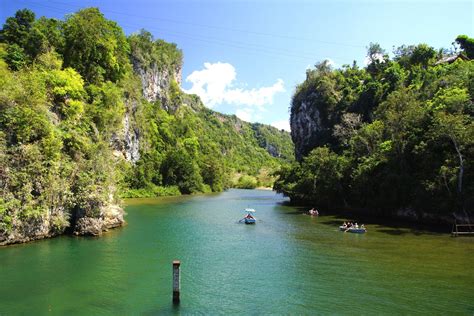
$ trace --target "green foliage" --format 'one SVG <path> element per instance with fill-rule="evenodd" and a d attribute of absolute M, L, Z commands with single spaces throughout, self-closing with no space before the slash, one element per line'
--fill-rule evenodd
<path fill-rule="evenodd" d="M 15 17 L 9 17 L 0 32 L 0 42 L 7 43 L 7 55 L 5 59 L 9 66 L 13 70 L 18 70 L 34 61 L 40 55 L 54 50 L 55 49 L 61 51 L 64 46 L 64 39 L 61 30 L 61 22 L 55 19 L 49 19 L 42 17 L 35 21 L 35 14 L 31 11 L 27 9 L 16 11 Z"/>
<path fill-rule="evenodd" d="M 294 147 L 290 137 L 289 133 L 282 130 L 278 130 L 271 126 L 258 123 L 253 123 L 252 128 L 259 146 L 266 149 L 273 157 L 277 157 L 291 162 L 294 158 Z"/>
<path fill-rule="evenodd" d="M 246 175 L 242 175 L 238 180 L 238 181 L 235 186 L 236 188 L 247 189 L 253 189 L 257 187 L 258 186 L 258 182 L 256 178 L 252 176 Z"/>
<path fill-rule="evenodd" d="M 150 32 L 143 29 L 139 33 L 129 36 L 128 41 L 130 45 L 131 59 L 134 64 L 138 64 L 145 70 L 152 67 L 156 67 L 161 70 L 168 69 L 175 69 L 182 66 L 182 58 L 183 58 L 181 50 L 177 49 L 176 43 L 168 43 L 162 40 L 155 40 Z"/>
<path fill-rule="evenodd" d="M 272 173 L 284 161 L 292 161 L 292 148 L 289 133 L 264 125 L 246 123 L 233 116 L 223 115 L 205 108 L 197 96 L 183 94 L 175 77 L 182 64 L 182 52 L 173 44 L 153 39 L 150 33 L 143 31 L 126 39 L 121 28 L 114 22 L 108 20 L 95 8 L 88 8 L 67 16 L 66 21 L 44 18 L 36 19 L 30 10 L 21 10 L 13 17 L 8 19 L 0 33 L 0 159 L 0 236 L 49 223 L 50 233 L 62 233 L 68 227 L 74 230 L 77 220 L 83 217 L 103 218 L 103 211 L 112 204 L 119 204 L 119 197 L 146 197 L 222 191 L 232 185 L 231 176 L 239 174 L 238 187 L 254 188 L 258 186 L 270 186 L 274 180 Z M 158 71 L 169 81 L 156 103 L 148 102 L 143 96 L 140 74 L 144 70 Z M 121 158 L 133 139 L 137 141 L 140 158 L 132 163 Z"/>
<path fill-rule="evenodd" d="M 125 36 L 121 28 L 114 22 L 106 19 L 100 11 L 96 8 L 87 8 L 69 16 L 64 23 L 64 63 L 66 67 L 71 67 L 78 71 L 87 82 L 97 84 L 101 82 L 108 81 L 116 82 L 120 80 L 130 68 L 128 57 L 129 46 Z"/>
<path fill-rule="evenodd" d="M 466 35 L 459 35 L 456 39 L 455 41 L 459 44 L 464 51 L 465 55 L 470 59 L 474 59 L 474 38 L 471 38 Z"/>
<path fill-rule="evenodd" d="M 395 50 L 395 57 L 390 61 L 379 45 L 371 45 L 368 54 L 371 63 L 364 69 L 346 66 L 341 69 L 333 70 L 316 66 L 314 70 L 307 71 L 307 78 L 296 90 L 291 108 L 292 116 L 303 110 L 319 124 L 319 128 L 307 144 L 297 144 L 297 148 L 304 156 L 299 163 L 281 168 L 277 173 L 279 177 L 273 187 L 296 201 L 310 201 L 322 206 L 367 208 L 382 213 L 406 208 L 448 216 L 455 211 L 472 211 L 474 206 L 474 171 L 472 160 L 474 153 L 473 102 L 474 98 L 473 79 L 474 62 L 458 60 L 453 63 L 436 64 L 436 51 L 425 44 L 415 46 L 402 46 Z M 468 55 L 468 37 L 461 37 L 457 40 Z"/>
<path fill-rule="evenodd" d="M 182 195 L 178 186 L 165 186 L 167 187 L 153 185 L 147 188 L 133 189 L 128 189 L 123 191 L 120 196 L 123 198 L 139 198 L 150 197 L 171 196 L 177 196 Z"/>
<path fill-rule="evenodd" d="M 27 9 L 17 10 L 14 17 L 7 18 L 6 22 L 0 32 L 0 41 L 5 43 L 16 44 L 19 46 L 24 47 L 26 46 L 28 40 L 29 34 L 35 20 L 35 14 L 31 10 Z"/>
<path fill-rule="evenodd" d="M 8 46 L 7 51 L 7 55 L 5 59 L 5 60 L 8 64 L 12 70 L 18 70 L 24 67 L 27 63 L 27 57 L 25 52 L 24 49 L 16 44 L 13 44 Z"/>

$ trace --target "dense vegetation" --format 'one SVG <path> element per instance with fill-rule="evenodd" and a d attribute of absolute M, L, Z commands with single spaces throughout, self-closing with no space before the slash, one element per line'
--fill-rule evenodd
<path fill-rule="evenodd" d="M 267 126 L 243 122 L 234 116 L 223 115 L 204 108 L 197 96 L 187 95 L 180 90 L 177 75 L 182 65 L 182 52 L 173 44 L 154 39 L 150 33 L 143 31 L 127 37 L 116 23 L 107 19 L 95 8 L 89 8 L 70 15 L 64 21 L 42 17 L 37 19 L 32 11 L 25 9 L 8 18 L 0 33 L 0 168 L 0 239 L 15 230 L 27 234 L 31 227 L 46 227 L 47 234 L 62 232 L 82 217 L 101 217 L 105 206 L 118 204 L 120 196 L 148 196 L 217 191 L 231 186 L 252 187 L 259 185 L 271 185 L 272 179 L 270 175 L 284 160 L 292 161 L 292 145 L 289 134 Z M 150 100 L 144 97 L 144 87 L 149 84 L 143 74 L 150 69 L 163 78 L 163 85 L 157 98 Z M 129 157 L 132 137 L 137 146 L 134 160 Z"/>
<path fill-rule="evenodd" d="M 299 162 L 281 170 L 275 188 L 288 195 L 295 201 L 307 201 L 326 208 L 361 208 L 381 214 L 393 213 L 399 210 L 411 210 L 418 214 L 450 215 L 454 212 L 465 213 L 473 210 L 474 194 L 474 125 L 473 121 L 474 77 L 473 44 L 473 39 L 460 35 L 456 40 L 463 50 L 452 58 L 447 58 L 445 50 L 436 51 L 427 45 L 403 46 L 395 49 L 392 60 L 377 44 L 371 44 L 368 51 L 369 64 L 364 68 L 360 68 L 355 64 L 334 70 L 324 61 L 307 72 L 305 81 L 297 87 L 293 97 L 291 109 L 292 136 L 295 141 Z M 315 127 L 310 136 L 303 140 L 296 130 L 308 127 L 299 125 L 299 118 L 310 115 Z"/>

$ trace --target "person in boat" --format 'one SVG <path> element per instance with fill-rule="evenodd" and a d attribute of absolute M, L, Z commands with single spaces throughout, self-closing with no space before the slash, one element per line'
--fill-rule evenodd
<path fill-rule="evenodd" d="M 359 227 L 357 221 L 354 226 L 357 230 Z"/>
<path fill-rule="evenodd" d="M 319 214 L 319 213 L 316 208 L 313 208 L 309 210 L 308 213 L 309 215 L 313 215 L 318 216 Z"/>
<path fill-rule="evenodd" d="M 364 224 L 361 224 L 360 228 L 362 229 L 366 229 L 365 228 Z"/>
<path fill-rule="evenodd" d="M 246 215 L 246 218 L 251 219 L 254 217 L 249 213 Z"/>

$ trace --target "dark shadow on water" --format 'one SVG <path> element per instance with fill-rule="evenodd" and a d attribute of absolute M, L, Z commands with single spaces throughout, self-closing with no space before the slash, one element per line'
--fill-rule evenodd
<path fill-rule="evenodd" d="M 380 232 L 396 236 L 398 236 L 402 235 L 407 234 L 407 231 L 405 231 L 398 229 L 376 229 L 377 232 Z"/>
<path fill-rule="evenodd" d="M 171 303 L 169 307 L 158 308 L 149 310 L 142 312 L 142 315 L 150 315 L 148 316 L 157 315 L 180 315 L 182 312 L 179 303 Z M 199 315 L 196 313 L 194 313 L 194 315 Z"/>
<path fill-rule="evenodd" d="M 368 228 L 368 231 L 374 231 L 391 235 L 398 236 L 409 234 L 420 235 L 439 235 L 446 234 L 451 232 L 451 227 L 448 225 L 429 225 L 390 219 L 383 217 L 372 216 L 364 214 L 356 215 L 349 212 L 345 212 L 340 214 L 331 213 L 327 215 L 333 216 L 337 219 L 320 222 L 325 225 L 338 227 L 344 222 L 350 221 L 355 223 L 373 226 Z"/>
<path fill-rule="evenodd" d="M 289 212 L 285 212 L 284 215 L 304 215 L 304 213 L 300 211 L 293 211 Z"/>
<path fill-rule="evenodd" d="M 328 220 L 330 221 L 326 221 L 322 222 L 322 224 L 331 226 L 335 226 L 337 227 L 341 225 L 343 221 L 337 220 Z"/>
<path fill-rule="evenodd" d="M 298 206 L 292 205 L 285 201 L 276 203 L 278 206 L 284 207 L 288 207 L 291 208 L 292 212 L 287 212 L 287 214 L 297 213 L 298 214 L 304 214 L 308 212 L 308 211 L 311 207 L 302 206 Z"/>

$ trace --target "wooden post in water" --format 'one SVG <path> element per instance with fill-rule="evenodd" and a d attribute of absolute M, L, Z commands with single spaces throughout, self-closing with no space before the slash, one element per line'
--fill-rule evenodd
<path fill-rule="evenodd" d="M 179 303 L 180 301 L 180 261 L 178 260 L 174 260 L 173 263 L 173 303 Z"/>

